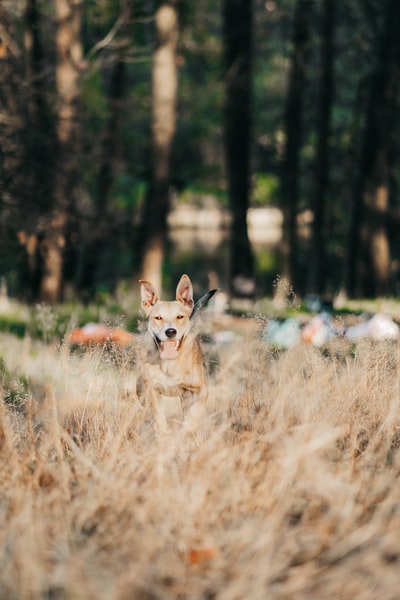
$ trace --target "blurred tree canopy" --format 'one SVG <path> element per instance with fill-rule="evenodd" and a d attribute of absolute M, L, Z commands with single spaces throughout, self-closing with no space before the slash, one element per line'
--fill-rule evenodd
<path fill-rule="evenodd" d="M 231 280 L 240 275 L 256 283 L 259 293 L 269 293 L 276 274 L 284 275 L 299 293 L 333 294 L 341 287 L 354 296 L 397 293 L 399 285 L 399 121 L 400 39 L 395 28 L 400 16 L 400 2 L 387 0 L 198 0 L 0 0 L 0 275 L 10 294 L 29 301 L 56 302 L 71 294 L 87 299 L 101 289 L 112 293 L 120 282 L 138 278 L 149 263 L 150 240 L 159 245 L 158 270 L 165 280 L 176 273 L 166 231 L 171 205 L 212 197 L 215 204 L 234 214 L 228 252 L 215 258 L 216 271 L 222 260 Z M 275 205 L 284 215 L 283 237 L 270 259 L 254 260 L 245 234 L 248 208 Z M 162 48 L 169 48 L 170 67 L 161 78 L 155 75 Z M 177 21 L 168 31 L 156 18 L 165 7 Z M 199 263 L 181 262 L 196 275 Z M 176 76 L 176 89 L 170 86 Z"/>

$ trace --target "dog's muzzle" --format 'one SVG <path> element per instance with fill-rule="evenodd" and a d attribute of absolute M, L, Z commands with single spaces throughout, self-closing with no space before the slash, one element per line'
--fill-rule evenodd
<path fill-rule="evenodd" d="M 182 340 L 177 340 L 172 337 L 176 335 L 176 330 L 171 328 L 173 333 L 171 335 L 171 330 L 166 330 L 165 335 L 170 338 L 162 342 L 159 338 L 155 338 L 155 342 L 158 349 L 160 358 L 164 360 L 170 360 L 178 358 L 178 351 L 181 344 Z M 169 335 L 168 331 L 170 331 Z"/>

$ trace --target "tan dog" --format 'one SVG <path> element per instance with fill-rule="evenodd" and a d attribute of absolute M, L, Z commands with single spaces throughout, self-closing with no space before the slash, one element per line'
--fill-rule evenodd
<path fill-rule="evenodd" d="M 192 282 L 187 275 L 182 275 L 176 289 L 176 301 L 160 301 L 159 294 L 150 282 L 141 279 L 141 305 L 148 319 L 148 327 L 143 340 L 143 353 L 140 376 L 138 377 L 137 388 L 138 397 L 143 403 L 147 400 L 150 404 L 158 432 L 168 432 L 168 427 L 162 405 L 162 396 L 174 396 L 180 398 L 183 415 L 195 403 L 201 403 L 203 409 L 207 396 L 207 384 L 203 364 L 203 355 L 200 343 L 193 330 L 193 316 L 197 309 L 202 307 L 217 290 L 210 291 L 194 306 Z"/>

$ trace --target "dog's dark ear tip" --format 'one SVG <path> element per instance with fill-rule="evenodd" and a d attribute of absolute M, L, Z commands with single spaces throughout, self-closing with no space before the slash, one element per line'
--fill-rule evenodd
<path fill-rule="evenodd" d="M 198 313 L 214 295 L 215 293 L 219 291 L 219 287 L 215 289 L 209 291 L 200 298 L 195 304 L 191 313 L 190 318 L 193 318 L 197 312 Z"/>

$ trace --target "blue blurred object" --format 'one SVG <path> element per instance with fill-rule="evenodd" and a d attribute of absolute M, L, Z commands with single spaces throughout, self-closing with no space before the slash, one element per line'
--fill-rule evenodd
<path fill-rule="evenodd" d="M 275 319 L 271 319 L 266 326 L 263 332 L 263 338 L 266 342 L 277 345 L 282 348 L 289 348 L 295 346 L 300 340 L 300 327 L 296 320 L 292 318 L 289 318 L 282 322 Z"/>

